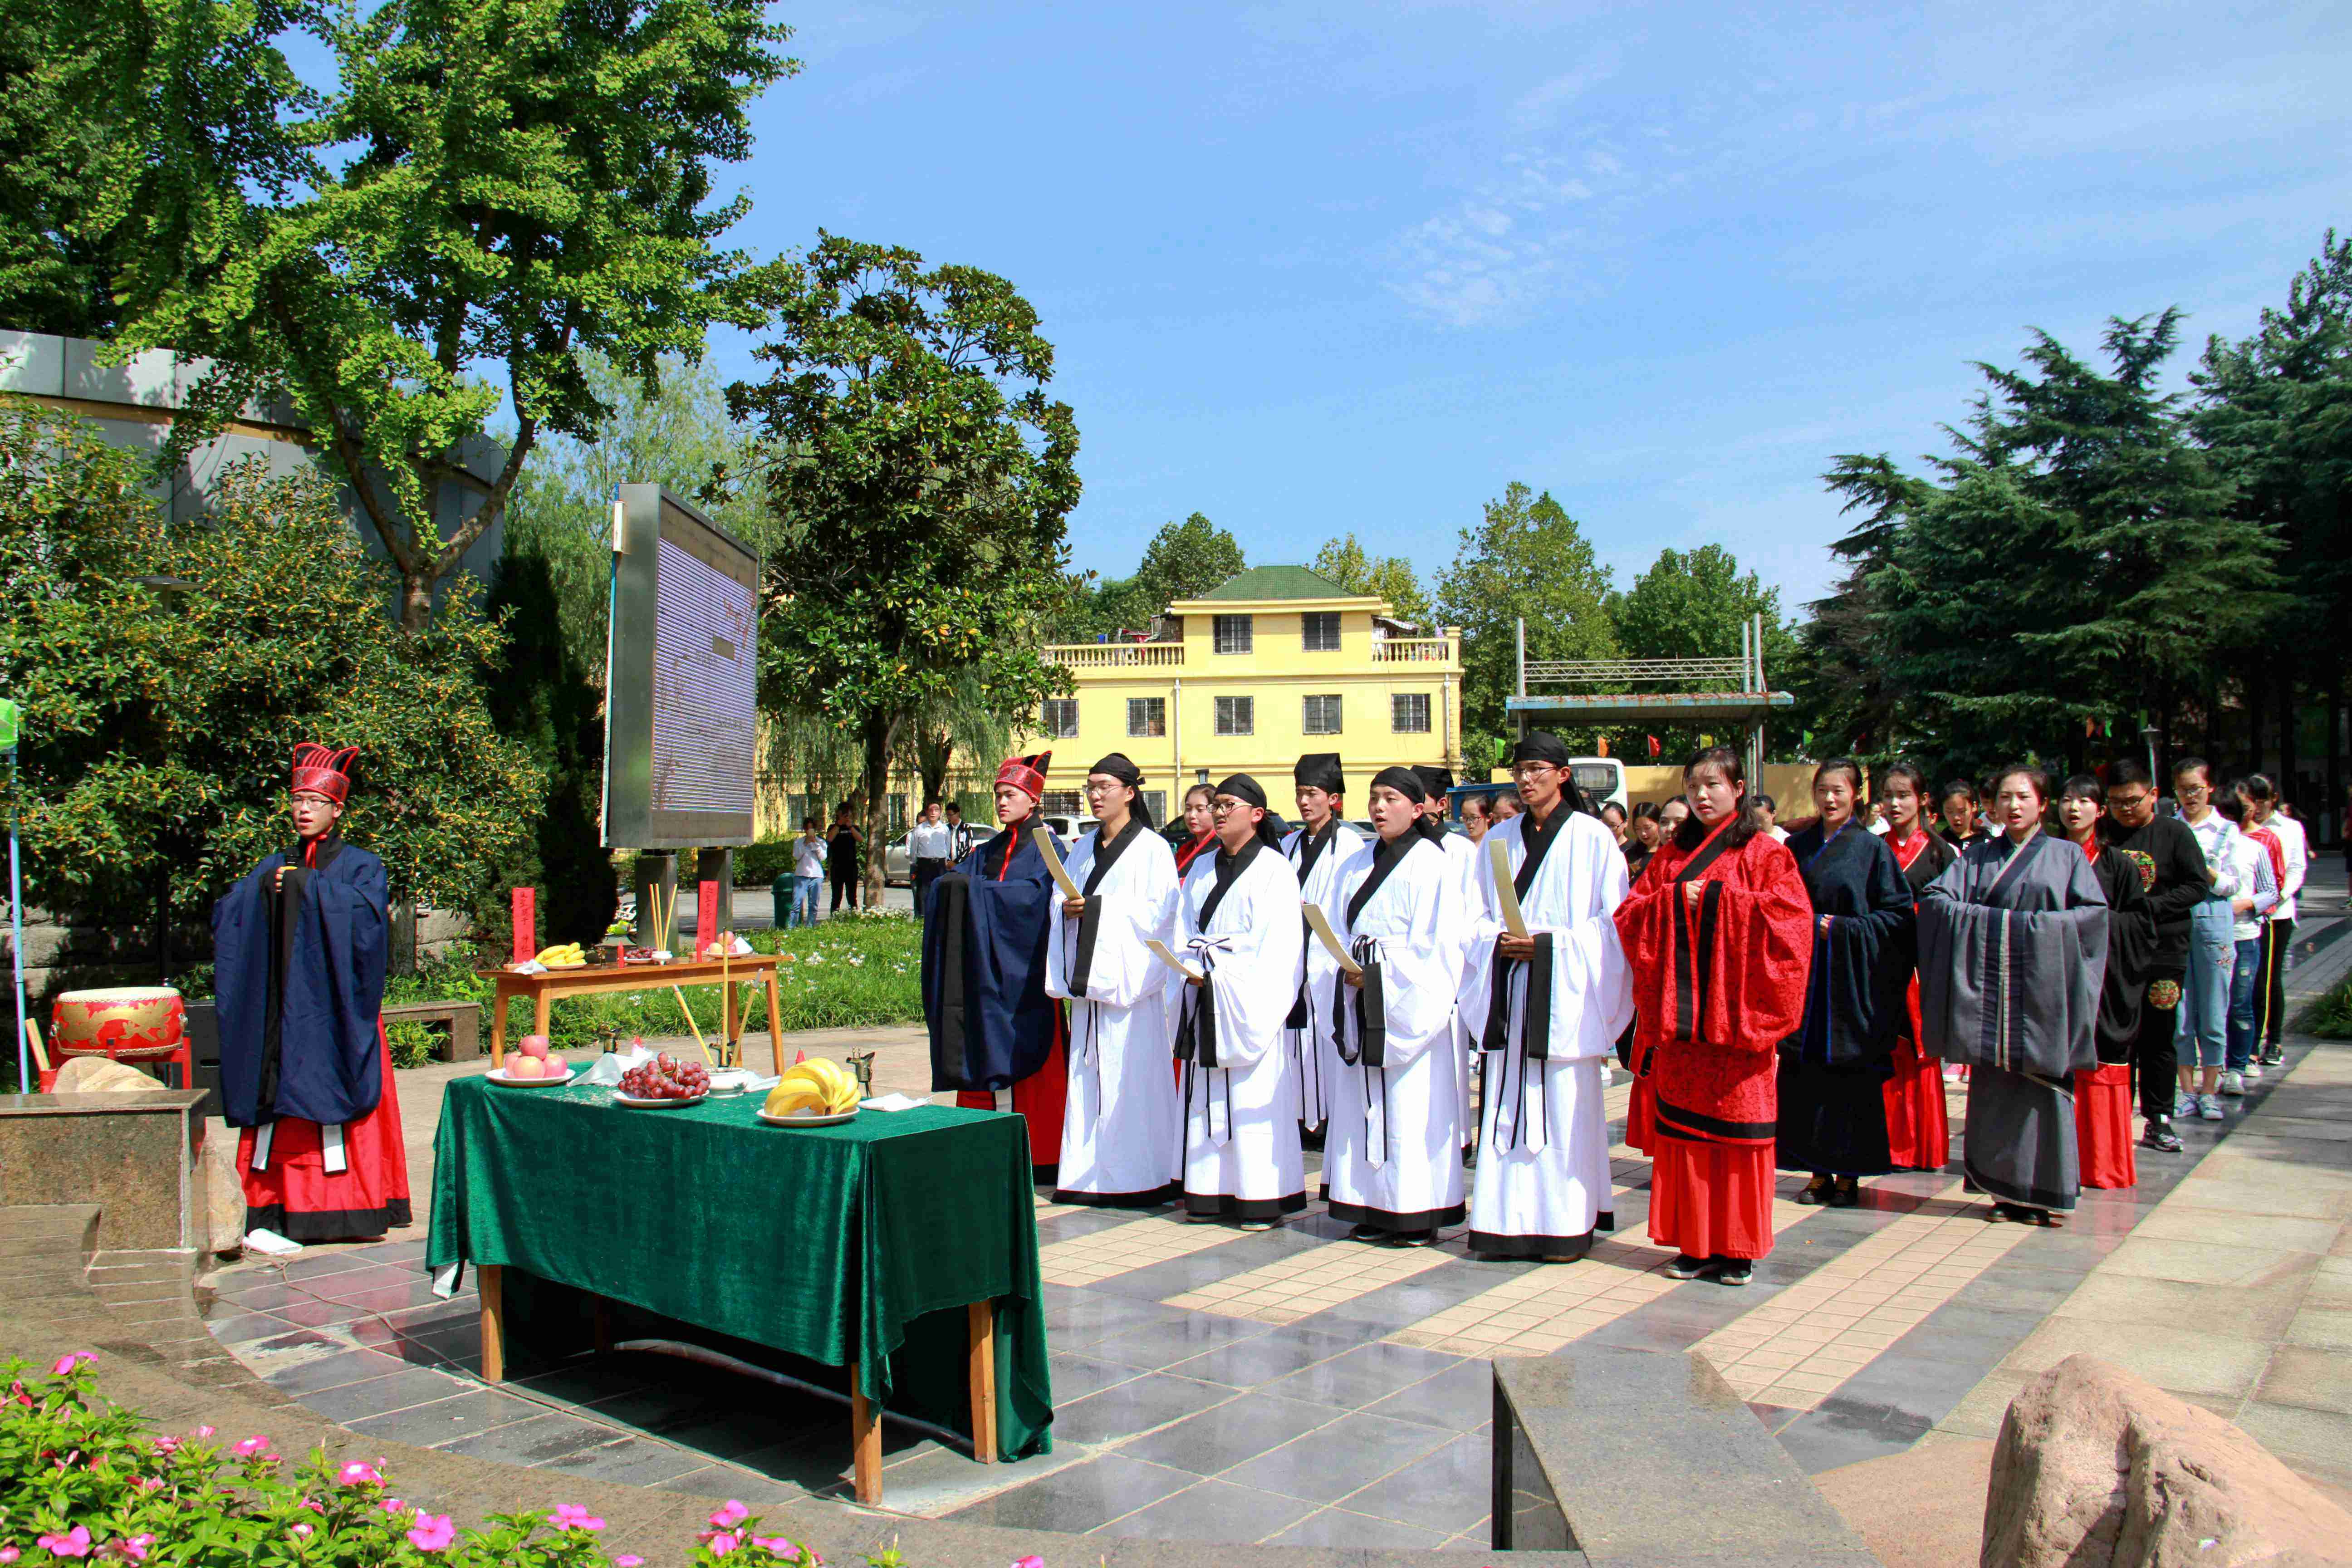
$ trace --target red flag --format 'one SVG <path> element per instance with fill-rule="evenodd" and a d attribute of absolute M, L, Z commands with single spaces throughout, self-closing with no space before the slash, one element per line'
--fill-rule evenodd
<path fill-rule="evenodd" d="M 513 962 L 518 964 L 534 959 L 537 952 L 535 909 L 535 888 L 517 887 L 511 890 Z"/>
<path fill-rule="evenodd" d="M 1654 763 L 1659 758 L 1661 752 L 1661 742 L 1655 735 L 1645 735 L 1648 753 Z"/>
<path fill-rule="evenodd" d="M 1598 740 L 1598 754 L 1602 757 L 1610 756 L 1610 742 L 1607 737 L 1603 736 Z"/>

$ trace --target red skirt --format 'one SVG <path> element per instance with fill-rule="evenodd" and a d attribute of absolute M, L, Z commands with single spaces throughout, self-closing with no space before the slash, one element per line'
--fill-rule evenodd
<path fill-rule="evenodd" d="M 2137 1182 L 2136 1156 L 2132 1128 L 2133 1107 L 2130 1065 L 2119 1062 L 2074 1075 L 2081 1185 L 2105 1189 L 2134 1187 Z"/>
<path fill-rule="evenodd" d="M 237 1164 L 247 1206 L 247 1230 L 268 1229 L 296 1242 L 381 1238 L 387 1229 L 412 1225 L 413 1214 L 394 1075 L 386 1037 L 379 1021 L 381 1097 L 372 1111 L 343 1128 L 346 1170 L 328 1173 L 320 1124 L 289 1116 L 275 1121 L 268 1169 L 257 1173 L 252 1166 L 258 1128 L 240 1130 Z"/>
<path fill-rule="evenodd" d="M 1650 1154 L 1654 1141 L 1656 1096 L 1654 1080 L 1646 1077 L 1635 1077 L 1628 1104 L 1625 1142 L 1640 1153 Z"/>
<path fill-rule="evenodd" d="M 1884 1088 L 1891 1162 L 1898 1171 L 1941 1171 L 1949 1162 L 1950 1134 L 1941 1063 L 1921 1054 L 1912 1038 L 1900 1039 L 1892 1057 L 1893 1075 Z"/>
<path fill-rule="evenodd" d="M 1067 1092 L 1066 1035 L 1062 1008 L 1055 1005 L 1055 1039 L 1046 1059 L 1034 1075 L 1015 1081 L 1010 1090 L 1012 1110 L 1027 1121 L 1033 1174 L 1040 1181 L 1051 1180 L 1058 1168 L 1059 1144 L 1064 1124 Z M 998 1094 L 989 1091 L 958 1091 L 955 1102 L 961 1108 L 992 1110 L 998 1109 Z"/>
<path fill-rule="evenodd" d="M 1769 1143 L 1747 1147 L 1664 1138 L 1654 1157 L 1648 1226 L 1652 1240 L 1689 1257 L 1758 1258 L 1769 1254 L 1773 1245 L 1771 1209 L 1775 1190 L 1774 1147 Z"/>

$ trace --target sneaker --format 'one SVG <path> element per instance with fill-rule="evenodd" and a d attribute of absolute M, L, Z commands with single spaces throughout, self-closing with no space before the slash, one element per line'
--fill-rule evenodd
<path fill-rule="evenodd" d="M 1677 1279 L 1690 1279 L 1697 1277 L 1708 1268 L 1708 1259 L 1679 1254 L 1662 1270 L 1667 1277 Z"/>
<path fill-rule="evenodd" d="M 2218 1095 L 2200 1095 L 2198 1099 L 2197 1113 L 2201 1120 L 2211 1121 L 2224 1121 L 2224 1113 Z"/>
<path fill-rule="evenodd" d="M 2242 1074 L 2240 1069 L 2230 1069 L 2221 1074 L 2219 1085 L 2220 1094 L 2232 1097 L 2242 1096 L 2245 1091 Z"/>
<path fill-rule="evenodd" d="M 2139 1142 L 2141 1146 L 2157 1152 L 2174 1153 L 2182 1152 L 2183 1144 L 2168 1121 L 2150 1122 L 2146 1128 Z"/>
<path fill-rule="evenodd" d="M 2178 1118 L 2189 1118 L 2199 1114 L 2200 1108 L 2197 1095 L 2184 1091 L 2177 1093 L 2172 1114 Z"/>
<path fill-rule="evenodd" d="M 2242 1070 L 2242 1080 L 2250 1082 L 2261 1079 L 2263 1073 L 2263 1064 L 2259 1055 L 2248 1062 Z"/>
<path fill-rule="evenodd" d="M 1714 1261 L 1713 1278 L 1717 1284 L 1733 1288 L 1745 1287 L 1752 1281 L 1753 1263 L 1751 1259 L 1725 1258 Z"/>
<path fill-rule="evenodd" d="M 2265 1047 L 2262 1055 L 2261 1060 L 2263 1067 L 2283 1065 L 2283 1048 L 2275 1043 Z"/>

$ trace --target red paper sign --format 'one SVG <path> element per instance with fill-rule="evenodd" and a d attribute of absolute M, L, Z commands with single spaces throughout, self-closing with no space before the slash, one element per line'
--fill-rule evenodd
<path fill-rule="evenodd" d="M 696 951 L 698 955 L 718 938 L 719 907 L 719 883 L 715 880 L 703 880 L 698 885 Z"/>
<path fill-rule="evenodd" d="M 512 891 L 513 962 L 520 963 L 535 958 L 538 949 L 536 928 L 535 889 L 529 887 L 516 887 Z"/>

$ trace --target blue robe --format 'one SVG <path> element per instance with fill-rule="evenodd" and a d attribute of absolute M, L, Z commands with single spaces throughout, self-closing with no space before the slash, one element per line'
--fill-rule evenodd
<path fill-rule="evenodd" d="M 1055 1044 L 1058 1005 L 1045 991 L 1051 907 L 1059 893 L 1030 835 L 1034 816 L 975 848 L 931 885 L 925 914 L 922 977 L 925 1013 L 931 1050 L 934 1090 L 992 1091 L 1009 1089 L 1044 1068 Z"/>
<path fill-rule="evenodd" d="M 1899 1032 L 1908 1022 L 1908 987 L 1915 965 L 1914 895 L 1905 873 L 1885 841 L 1852 819 L 1836 833 L 1825 837 L 1818 823 L 1790 837 L 1786 846 L 1796 859 L 1815 914 L 1832 917 L 1830 933 L 1816 931 L 1805 1013 L 1799 1030 L 1779 1046 L 1776 1163 L 1782 1169 L 1858 1176 L 1894 1171 L 1884 1092 Z"/>
<path fill-rule="evenodd" d="M 378 1025 L 388 961 L 387 873 L 377 856 L 331 837 L 320 843 L 314 866 L 304 868 L 299 850 L 272 854 L 219 900 L 215 908 L 215 983 L 225 1117 L 230 1126 L 252 1128 L 290 1116 L 333 1127 L 358 1121 L 376 1107 L 383 1090 Z M 271 877 L 281 864 L 289 868 L 282 892 L 270 892 Z"/>

